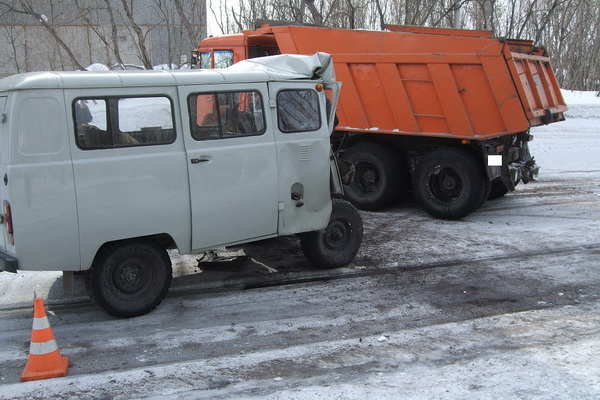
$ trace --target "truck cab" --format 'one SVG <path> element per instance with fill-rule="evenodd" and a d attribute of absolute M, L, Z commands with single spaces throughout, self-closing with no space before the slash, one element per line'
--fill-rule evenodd
<path fill-rule="evenodd" d="M 123 317 L 141 315 L 155 308 L 166 294 L 171 281 L 171 263 L 166 249 L 175 248 L 183 254 L 285 235 L 299 234 L 304 252 L 314 265 L 327 269 L 349 264 L 358 250 L 362 236 L 361 218 L 351 205 L 331 196 L 331 188 L 342 187 L 330 153 L 329 136 L 332 130 L 332 116 L 327 114 L 325 89 L 339 91 L 327 54 L 308 56 L 282 56 L 262 59 L 257 63 L 241 63 L 226 71 L 41 72 L 17 75 L 0 81 L 0 199 L 3 206 L 0 245 L 0 270 L 86 271 L 86 285 L 91 296 L 106 312 Z"/>
<path fill-rule="evenodd" d="M 194 53 L 193 58 L 195 59 L 194 66 L 202 69 L 219 68 L 226 68 L 240 61 L 253 58 L 276 55 L 281 54 L 276 40 L 273 35 L 263 34 L 245 35 L 240 33 L 218 37 L 213 37 L 207 38 L 202 41 L 202 46 Z"/>

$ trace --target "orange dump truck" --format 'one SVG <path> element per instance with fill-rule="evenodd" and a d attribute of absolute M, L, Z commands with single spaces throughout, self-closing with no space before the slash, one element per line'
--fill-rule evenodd
<path fill-rule="evenodd" d="M 332 145 L 342 158 L 355 164 L 355 180 L 345 188 L 345 196 L 359 208 L 373 210 L 388 206 L 403 192 L 412 190 L 419 204 L 435 218 L 459 219 L 476 210 L 487 199 L 501 196 L 514 189 L 518 183 L 534 180 L 538 169 L 528 148 L 531 127 L 564 120 L 563 114 L 567 109 L 545 50 L 529 41 L 496 38 L 486 31 L 388 26 L 388 31 L 363 31 L 301 26 L 265 26 L 231 35 L 207 38 L 200 43 L 197 53 L 199 68 L 221 68 L 244 59 L 282 53 L 313 54 L 319 51 L 330 53 L 333 57 L 337 79 L 343 83 L 337 110 L 338 124 L 332 138 Z"/>

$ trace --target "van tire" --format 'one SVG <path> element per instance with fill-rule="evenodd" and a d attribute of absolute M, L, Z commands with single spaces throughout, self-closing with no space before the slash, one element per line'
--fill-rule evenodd
<path fill-rule="evenodd" d="M 166 250 L 154 242 L 147 240 L 132 240 L 105 246 L 97 255 L 92 267 L 86 275 L 86 288 L 90 296 L 100 308 L 112 315 L 126 318 L 138 316 L 148 313 L 158 306 L 165 296 L 170 286 L 172 278 L 172 268 L 171 261 Z"/>
<path fill-rule="evenodd" d="M 341 157 L 355 166 L 355 175 L 353 183 L 344 187 L 345 195 L 344 197 L 358 208 L 364 210 L 379 210 L 389 205 L 396 200 L 402 191 L 406 190 L 408 178 L 408 167 L 399 153 L 378 143 L 362 142 L 348 148 Z"/>
<path fill-rule="evenodd" d="M 481 206 L 489 193 L 489 183 L 484 168 L 474 155 L 463 149 L 447 147 L 434 150 L 425 155 L 417 164 L 413 178 L 413 189 L 416 200 L 431 216 L 442 219 L 453 220 L 462 218 L 470 214 Z"/>
<path fill-rule="evenodd" d="M 344 200 L 338 199 L 332 199 L 332 211 L 328 225 L 324 230 L 315 231 L 301 234 L 301 247 L 303 252 L 307 259 L 317 267 L 323 269 L 331 269 L 340 267 L 349 263 L 353 260 L 359 249 L 362 242 L 363 232 L 363 226 L 361 218 L 355 207 L 350 203 Z"/>

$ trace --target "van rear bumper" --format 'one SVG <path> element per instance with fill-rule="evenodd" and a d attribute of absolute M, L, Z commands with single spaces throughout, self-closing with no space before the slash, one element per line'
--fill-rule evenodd
<path fill-rule="evenodd" d="M 15 258 L 7 254 L 1 250 L 0 251 L 0 271 L 4 271 L 16 273 L 18 265 L 18 260 Z"/>

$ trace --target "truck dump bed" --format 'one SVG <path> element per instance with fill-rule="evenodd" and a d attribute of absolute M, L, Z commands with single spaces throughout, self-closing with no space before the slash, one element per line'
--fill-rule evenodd
<path fill-rule="evenodd" d="M 563 112 L 567 110 L 549 60 L 542 48 L 536 47 L 529 41 L 504 40 L 492 37 L 491 32 L 397 26 L 387 26 L 390 32 L 362 31 L 295 26 L 266 26 L 256 30 L 243 32 L 248 41 L 268 43 L 265 39 L 269 36 L 273 37 L 281 53 L 313 54 L 319 51 L 330 53 L 333 57 L 337 78 L 343 85 L 337 112 L 339 120 L 338 130 L 473 139 L 483 139 L 528 131 L 530 127 L 563 120 Z"/>

